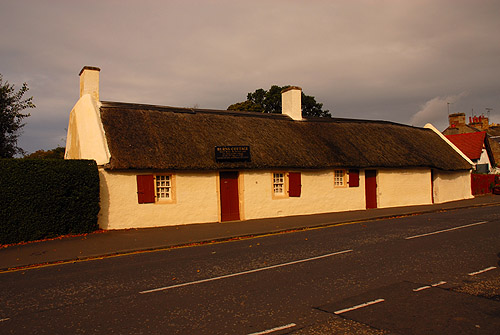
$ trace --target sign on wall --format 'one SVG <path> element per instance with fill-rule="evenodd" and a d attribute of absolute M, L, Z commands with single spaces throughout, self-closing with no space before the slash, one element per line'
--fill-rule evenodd
<path fill-rule="evenodd" d="M 215 158 L 217 162 L 250 162 L 251 158 L 250 153 L 250 146 L 215 146 Z"/>

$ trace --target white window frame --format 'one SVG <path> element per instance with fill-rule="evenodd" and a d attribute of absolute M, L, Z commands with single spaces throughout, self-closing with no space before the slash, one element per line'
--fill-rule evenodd
<path fill-rule="evenodd" d="M 174 201 L 174 174 L 155 174 L 154 177 L 154 184 L 155 196 L 156 202 L 168 202 L 170 203 Z"/>
<path fill-rule="evenodd" d="M 338 188 L 345 187 L 347 186 L 346 179 L 346 170 L 344 169 L 335 169 L 334 172 L 334 187 Z"/>
<path fill-rule="evenodd" d="M 288 191 L 287 184 L 287 173 L 285 172 L 273 172 L 272 175 L 272 191 L 273 197 L 287 197 L 288 194 L 287 189 Z"/>

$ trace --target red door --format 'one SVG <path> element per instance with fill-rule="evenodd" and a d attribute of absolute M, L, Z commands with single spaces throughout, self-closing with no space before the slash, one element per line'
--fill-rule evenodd
<path fill-rule="evenodd" d="M 376 174 L 377 174 L 376 170 L 365 170 L 365 190 L 366 204 L 366 208 L 369 209 L 377 208 L 377 191 Z"/>
<path fill-rule="evenodd" d="M 227 221 L 238 220 L 240 219 L 239 212 L 238 181 L 238 172 L 220 172 L 220 191 L 221 213 L 221 221 Z"/>
<path fill-rule="evenodd" d="M 435 179 L 434 170 L 435 169 L 431 169 L 431 196 L 432 204 L 434 204 L 434 177 Z"/>

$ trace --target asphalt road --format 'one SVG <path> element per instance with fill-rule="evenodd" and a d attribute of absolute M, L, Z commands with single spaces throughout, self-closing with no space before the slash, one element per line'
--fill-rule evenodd
<path fill-rule="evenodd" d="M 347 327 L 352 333 L 445 334 L 496 334 L 500 328 L 500 297 L 484 297 L 459 291 L 465 286 L 499 278 L 500 228 L 500 205 L 384 220 L 366 222 L 208 245 L 137 254 L 0 274 L 0 334 L 314 334 L 334 334 L 337 328 Z"/>

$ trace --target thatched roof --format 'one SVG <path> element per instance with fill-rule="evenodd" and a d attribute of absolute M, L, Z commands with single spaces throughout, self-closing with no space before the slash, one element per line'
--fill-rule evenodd
<path fill-rule="evenodd" d="M 407 126 L 389 122 L 340 119 L 309 119 L 295 122 L 286 115 L 243 112 L 190 109 L 145 105 L 102 102 L 101 116 L 111 156 L 110 162 L 105 168 L 112 169 L 204 170 L 235 169 L 273 169 L 284 168 L 295 169 L 352 168 L 383 168 L 430 167 L 445 170 L 471 169 L 470 165 L 436 134 L 432 130 Z M 250 146 L 251 162 L 217 162 L 215 158 L 215 146 Z"/>

